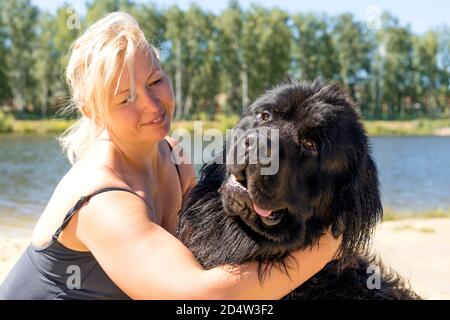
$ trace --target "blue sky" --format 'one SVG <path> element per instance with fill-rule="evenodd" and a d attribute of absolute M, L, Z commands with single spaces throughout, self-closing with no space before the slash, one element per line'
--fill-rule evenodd
<path fill-rule="evenodd" d="M 409 24 L 415 33 L 422 33 L 434 27 L 440 26 L 445 24 L 450 25 L 450 0 L 444 0 L 367 0 L 342 0 L 338 1 L 328 0 L 260 0 L 256 1 L 252 0 L 239 0 L 243 8 L 247 8 L 252 3 L 257 3 L 266 7 L 277 7 L 285 10 L 289 12 L 324 12 L 331 15 L 335 15 L 344 12 L 352 12 L 358 19 L 363 20 L 367 18 L 367 8 L 373 5 L 378 6 L 381 10 L 385 10 L 389 11 L 400 20 L 402 25 Z M 183 9 L 188 7 L 190 3 L 194 2 L 204 9 L 217 13 L 221 12 L 228 4 L 228 0 L 162 0 L 153 2 L 164 8 L 176 3 Z M 42 8 L 53 12 L 56 8 L 65 2 L 71 4 L 82 16 L 85 11 L 85 0 L 32 0 L 32 2 Z M 143 0 L 134 0 L 137 2 L 143 2 Z"/>

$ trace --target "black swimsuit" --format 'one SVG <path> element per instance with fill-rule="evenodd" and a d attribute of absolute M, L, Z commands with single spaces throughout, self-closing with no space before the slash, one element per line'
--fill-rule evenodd
<path fill-rule="evenodd" d="M 0 300 L 27 299 L 130 299 L 121 289 L 116 286 L 101 267 L 91 252 L 76 251 L 66 247 L 57 240 L 60 233 L 66 226 L 74 214 L 92 197 L 103 192 L 118 191 L 123 191 L 132 193 L 144 200 L 141 196 L 129 189 L 112 187 L 99 190 L 87 196 L 80 198 L 73 208 L 68 212 L 62 224 L 54 234 L 49 245 L 44 248 L 37 248 L 30 244 L 17 262 L 0 287 Z M 175 166 L 180 177 L 179 167 Z"/>

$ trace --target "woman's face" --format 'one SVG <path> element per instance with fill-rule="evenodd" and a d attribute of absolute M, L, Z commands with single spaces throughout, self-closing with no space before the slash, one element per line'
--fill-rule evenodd
<path fill-rule="evenodd" d="M 159 141 L 165 137 L 168 133 L 175 106 L 173 91 L 170 81 L 163 71 L 153 52 L 141 50 L 136 52 L 135 57 L 134 75 L 135 87 L 135 97 L 131 96 L 128 71 L 125 66 L 119 83 L 119 77 L 120 69 L 113 82 L 110 97 L 109 115 L 107 121 L 108 130 L 114 137 L 123 141 L 137 141 L 154 142 Z M 114 92 L 118 83 L 118 87 L 116 94 Z"/>

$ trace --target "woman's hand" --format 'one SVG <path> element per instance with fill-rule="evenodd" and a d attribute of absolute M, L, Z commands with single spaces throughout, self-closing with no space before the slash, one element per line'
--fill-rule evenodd
<path fill-rule="evenodd" d="M 328 263 L 338 258 L 338 250 L 342 242 L 342 235 L 335 239 L 332 234 L 330 228 L 321 237 L 316 245 L 314 245 L 309 249 L 311 254 L 315 254 L 315 258 L 324 262 L 324 267 Z M 305 250 L 295 252 L 303 256 Z"/>
<path fill-rule="evenodd" d="M 319 240 L 317 244 L 309 248 L 295 251 L 291 255 L 297 263 L 288 263 L 288 276 L 284 270 L 279 268 L 272 268 L 270 270 L 262 283 L 258 279 L 258 267 L 257 263 L 251 263 L 237 267 L 230 268 L 229 266 L 220 267 L 212 269 L 213 277 L 222 277 L 221 281 L 217 279 L 211 280 L 211 283 L 221 283 L 222 287 L 216 288 L 216 291 L 221 291 L 223 294 L 222 299 L 280 299 L 305 282 L 325 267 L 331 261 L 335 258 L 342 241 L 342 237 L 334 238 L 329 229 Z"/>

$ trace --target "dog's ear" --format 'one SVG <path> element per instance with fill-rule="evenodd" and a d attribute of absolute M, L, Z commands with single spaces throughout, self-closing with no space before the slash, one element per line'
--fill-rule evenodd
<path fill-rule="evenodd" d="M 345 227 L 342 246 L 347 252 L 363 252 L 368 249 L 374 228 L 381 219 L 383 210 L 380 196 L 379 185 L 377 170 L 375 163 L 369 154 L 365 153 L 364 159 L 359 163 L 357 171 L 349 185 L 347 185 L 341 197 L 341 204 L 344 209 L 341 214 Z"/>
<path fill-rule="evenodd" d="M 377 170 L 376 165 L 371 156 L 367 154 L 365 165 L 361 167 L 359 174 L 359 179 L 357 183 L 361 215 L 366 229 L 371 229 L 381 220 L 383 212 L 379 187 L 378 173 Z"/>
<path fill-rule="evenodd" d="M 344 233 L 345 229 L 345 217 L 346 213 L 344 212 L 340 212 L 340 213 L 334 220 L 331 226 L 331 232 L 334 238 L 338 238 L 340 235 Z"/>

